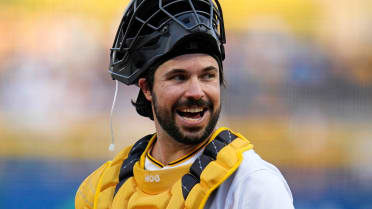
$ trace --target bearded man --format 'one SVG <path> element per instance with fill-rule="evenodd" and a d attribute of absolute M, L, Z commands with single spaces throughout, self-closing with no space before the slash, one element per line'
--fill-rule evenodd
<path fill-rule="evenodd" d="M 139 140 L 135 144 L 125 148 L 111 161 L 107 162 L 87 177 L 78 190 L 76 197 L 76 209 L 127 209 L 154 208 L 158 209 L 205 208 L 228 209 L 234 208 L 255 209 L 294 209 L 291 192 L 285 180 L 278 169 L 260 158 L 253 150 L 253 145 L 242 135 L 225 127 L 215 128 L 221 109 L 221 87 L 223 83 L 223 68 L 225 35 L 222 11 L 218 0 L 133 0 L 129 4 L 118 29 L 111 53 L 110 73 L 114 79 L 129 85 L 136 84 L 140 88 L 138 97 L 133 104 L 140 115 L 147 117 L 154 121 L 156 133 L 148 135 Z"/>

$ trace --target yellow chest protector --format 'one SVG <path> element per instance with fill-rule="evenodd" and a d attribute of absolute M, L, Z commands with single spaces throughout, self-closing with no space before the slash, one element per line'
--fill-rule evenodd
<path fill-rule="evenodd" d="M 219 128 L 212 136 L 209 143 L 205 148 L 201 156 L 196 159 L 193 164 L 169 169 L 150 171 L 144 169 L 144 162 L 145 154 L 149 148 L 149 143 L 156 136 L 147 136 L 137 142 L 131 149 L 124 161 L 120 167 L 120 160 L 115 160 L 111 163 L 107 163 L 102 169 L 94 195 L 94 201 L 90 203 L 88 194 L 84 194 L 83 189 L 79 188 L 76 203 L 77 209 L 140 209 L 144 208 L 149 209 L 190 209 L 203 208 L 212 192 L 237 170 L 242 160 L 242 153 L 254 147 L 250 142 L 238 133 L 234 133 L 230 130 L 226 128 Z M 85 202 L 85 204 L 77 203 L 79 201 Z M 87 183 L 84 187 L 89 187 Z"/>

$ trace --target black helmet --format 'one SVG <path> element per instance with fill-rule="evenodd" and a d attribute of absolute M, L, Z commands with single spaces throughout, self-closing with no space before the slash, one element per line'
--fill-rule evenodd
<path fill-rule="evenodd" d="M 219 62 L 222 71 L 222 61 L 225 57 L 223 44 L 225 43 L 225 34 L 221 7 L 218 0 L 132 0 L 126 10 L 123 16 L 114 41 L 110 56 L 110 66 L 109 71 L 114 79 L 116 79 L 128 85 L 136 83 L 145 73 L 148 70 L 161 60 L 164 61 L 172 57 L 183 54 L 192 53 L 206 53 L 215 57 Z"/>

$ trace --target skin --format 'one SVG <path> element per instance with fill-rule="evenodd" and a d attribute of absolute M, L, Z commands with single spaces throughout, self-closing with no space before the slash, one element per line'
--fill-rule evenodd
<path fill-rule="evenodd" d="M 211 137 L 206 131 L 210 124 L 212 117 L 217 121 L 220 109 L 220 98 L 219 67 L 217 61 L 211 56 L 204 54 L 186 54 L 170 59 L 159 66 L 154 75 L 154 83 L 151 91 L 145 78 L 141 78 L 138 83 L 145 96 L 152 104 L 152 108 L 154 116 L 154 121 L 157 134 L 157 140 L 152 150 L 152 156 L 161 163 L 165 165 L 186 155 L 201 143 Z M 172 121 L 179 131 L 191 143 L 183 143 L 173 138 L 168 131 L 163 128 L 158 118 L 156 113 L 162 116 L 164 121 Z M 186 120 L 177 113 L 178 110 L 185 110 L 185 108 L 195 108 L 202 107 L 205 111 L 203 117 L 198 117 L 194 120 Z M 200 106 L 193 104 L 191 106 L 185 101 L 190 100 L 201 100 L 207 103 Z"/>

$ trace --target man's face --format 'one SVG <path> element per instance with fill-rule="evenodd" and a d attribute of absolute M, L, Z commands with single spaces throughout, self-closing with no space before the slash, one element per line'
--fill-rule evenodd
<path fill-rule="evenodd" d="M 221 106 L 220 101 L 219 67 L 217 61 L 211 56 L 204 54 L 186 54 L 171 59 L 159 66 L 154 75 L 154 83 L 151 98 L 155 115 L 154 120 L 158 131 L 164 131 L 175 140 L 184 144 L 198 144 L 205 140 L 213 131 L 218 120 Z"/>

